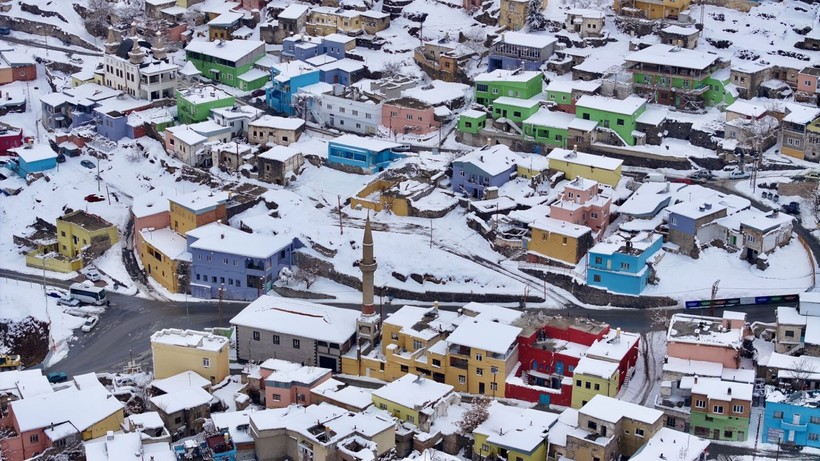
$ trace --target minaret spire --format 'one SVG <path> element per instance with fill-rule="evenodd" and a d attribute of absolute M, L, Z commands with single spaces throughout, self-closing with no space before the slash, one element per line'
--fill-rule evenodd
<path fill-rule="evenodd" d="M 371 316 L 375 314 L 374 297 L 374 275 L 377 265 L 374 255 L 374 248 L 371 223 L 370 218 L 368 213 L 364 231 L 362 246 L 362 259 L 359 266 L 362 273 L 362 315 L 367 316 Z"/>

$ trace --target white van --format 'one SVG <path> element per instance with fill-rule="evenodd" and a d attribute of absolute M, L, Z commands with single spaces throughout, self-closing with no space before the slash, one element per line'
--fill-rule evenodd
<path fill-rule="evenodd" d="M 667 180 L 665 176 L 663 174 L 659 173 L 649 173 L 643 178 L 643 182 L 666 182 Z"/>

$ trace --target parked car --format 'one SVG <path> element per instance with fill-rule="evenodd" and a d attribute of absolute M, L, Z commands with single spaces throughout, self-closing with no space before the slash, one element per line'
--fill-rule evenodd
<path fill-rule="evenodd" d="M 266 92 L 266 90 L 264 89 L 256 89 L 251 92 L 251 97 L 256 97 L 265 96 Z"/>
<path fill-rule="evenodd" d="M 75 308 L 80 306 L 80 301 L 74 298 L 70 297 L 61 297 L 57 302 L 58 305 Z"/>
<path fill-rule="evenodd" d="M 713 179 L 714 175 L 713 174 L 710 170 L 704 169 L 699 169 L 701 170 L 697 170 L 689 175 L 687 176 L 691 179 L 705 179 L 703 180 Z"/>
<path fill-rule="evenodd" d="M 734 179 L 732 180 L 746 179 L 750 177 L 750 175 L 748 172 L 740 170 L 734 170 L 729 173 L 728 179 Z"/>
<path fill-rule="evenodd" d="M 97 270 L 93 268 L 88 269 L 83 272 L 85 276 L 89 281 L 94 282 L 101 280 L 101 275 Z"/>
<path fill-rule="evenodd" d="M 82 331 L 87 333 L 91 331 L 94 327 L 96 327 L 99 322 L 99 317 L 97 316 L 91 316 L 86 319 L 86 320 L 82 327 L 81 326 Z"/>
<path fill-rule="evenodd" d="M 820 180 L 820 170 L 815 170 L 807 172 L 802 176 L 807 179 Z"/>
<path fill-rule="evenodd" d="M 55 384 L 67 381 L 68 377 L 65 372 L 52 372 L 47 374 L 47 379 L 50 383 Z"/>
<path fill-rule="evenodd" d="M 722 171 L 726 172 L 730 172 L 735 170 L 738 169 L 738 166 L 734 164 L 730 165 L 727 165 L 722 168 Z"/>
<path fill-rule="evenodd" d="M 67 296 L 67 292 L 63 290 L 55 288 L 49 288 L 47 291 L 47 295 L 51 297 L 59 299 Z"/>
<path fill-rule="evenodd" d="M 392 149 L 395 152 L 407 152 L 411 150 L 411 146 L 408 144 L 402 144 Z"/>
<path fill-rule="evenodd" d="M 69 58 L 69 61 L 74 64 L 83 64 L 84 62 L 81 58 L 72 56 L 72 57 Z"/>
<path fill-rule="evenodd" d="M 93 169 L 96 168 L 96 164 L 93 162 L 89 160 L 83 160 L 79 163 L 84 167 L 89 169 Z"/>
<path fill-rule="evenodd" d="M 800 213 L 800 207 L 799 203 L 795 201 L 792 201 L 787 204 L 782 205 L 781 210 L 782 208 L 782 211 L 788 214 L 795 215 L 799 215 Z"/>
<path fill-rule="evenodd" d="M 11 31 L 9 27 L 0 27 L 0 35 L 7 36 L 8 34 L 9 36 Z"/>

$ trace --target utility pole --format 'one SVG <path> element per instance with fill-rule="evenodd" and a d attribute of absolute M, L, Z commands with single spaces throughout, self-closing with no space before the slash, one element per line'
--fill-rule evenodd
<path fill-rule="evenodd" d="M 100 181 L 100 158 L 98 154 L 97 156 L 97 177 L 96 177 L 98 188 L 98 192 L 102 191 L 101 190 Z"/>
<path fill-rule="evenodd" d="M 714 305 L 718 290 L 720 280 L 716 280 L 712 286 L 711 292 L 710 309 L 710 316 L 714 316 Z"/>
<path fill-rule="evenodd" d="M 429 241 L 430 248 L 432 248 L 433 240 L 433 221 L 431 218 L 430 223 L 430 243 Z"/>
<path fill-rule="evenodd" d="M 224 287 L 224 283 L 222 283 L 218 291 L 218 303 L 219 323 L 219 327 L 223 326 L 223 309 Z"/>
<path fill-rule="evenodd" d="M 341 204 L 341 196 L 337 194 L 337 200 L 339 217 L 339 221 L 340 235 L 343 235 L 342 211 Z"/>

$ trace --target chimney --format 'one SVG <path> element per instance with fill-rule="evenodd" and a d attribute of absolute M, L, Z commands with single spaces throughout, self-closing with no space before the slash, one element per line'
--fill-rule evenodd
<path fill-rule="evenodd" d="M 698 382 L 698 376 L 696 373 L 694 376 L 694 384 L 697 384 Z"/>
<path fill-rule="evenodd" d="M 727 394 L 731 396 L 732 394 L 732 389 L 730 386 L 727 391 Z"/>
<path fill-rule="evenodd" d="M 615 338 L 620 338 L 621 336 L 621 328 L 619 327 L 617 328 L 616 329 L 616 333 Z"/>
<path fill-rule="evenodd" d="M 114 432 L 109 430 L 106 434 L 106 440 L 110 441 L 114 439 Z"/>
<path fill-rule="evenodd" d="M 434 301 L 433 308 L 433 309 L 436 314 L 438 313 L 439 303 L 438 301 Z"/>

